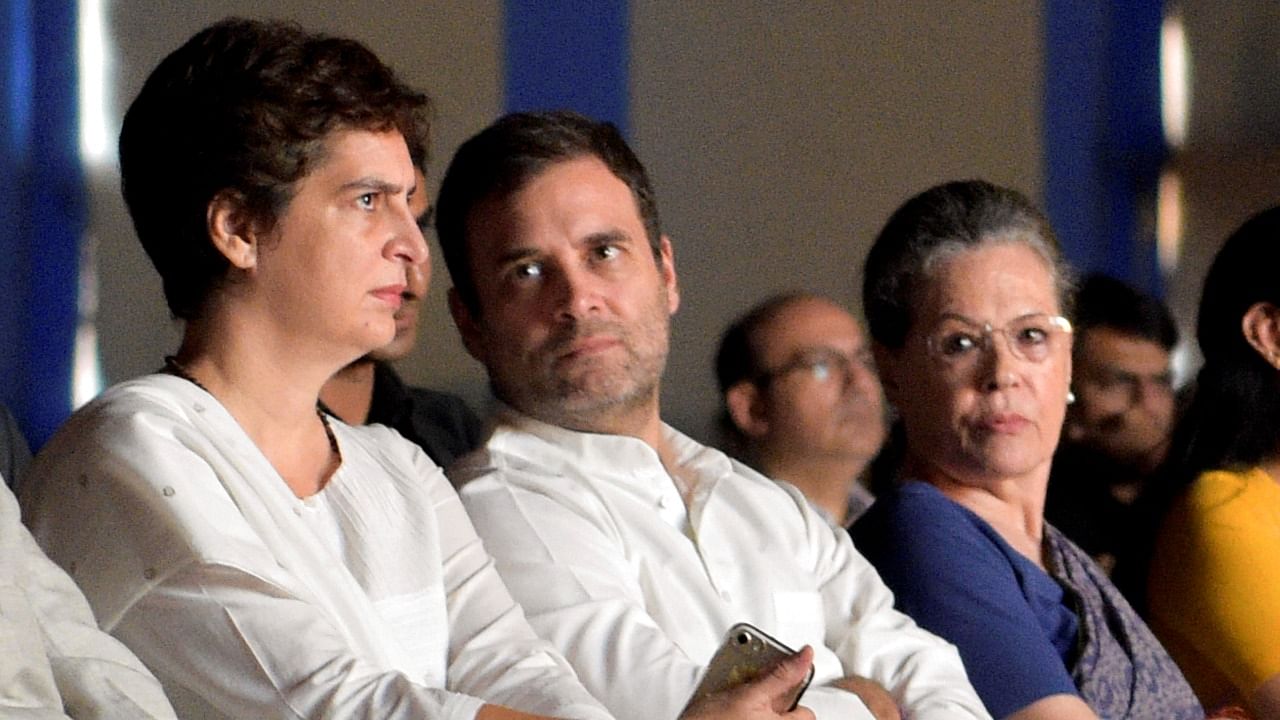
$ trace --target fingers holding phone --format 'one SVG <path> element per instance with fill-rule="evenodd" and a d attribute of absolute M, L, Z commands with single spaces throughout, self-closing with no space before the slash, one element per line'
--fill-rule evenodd
<path fill-rule="evenodd" d="M 696 697 L 680 716 L 681 720 L 816 720 L 809 708 L 794 705 L 798 687 L 806 685 L 813 672 L 813 649 L 807 645 L 798 652 L 779 659 L 753 679 L 737 686 Z"/>

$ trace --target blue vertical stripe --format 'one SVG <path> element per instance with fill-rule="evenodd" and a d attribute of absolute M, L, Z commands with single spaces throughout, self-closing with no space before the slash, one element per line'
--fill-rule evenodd
<path fill-rule="evenodd" d="M 1101 271 L 1158 294 L 1162 288 L 1153 233 L 1156 189 L 1165 151 L 1160 117 L 1159 38 L 1163 9 L 1161 0 L 1136 0 L 1122 4 L 1097 0 L 1045 0 L 1045 86 L 1044 105 L 1045 193 L 1047 209 L 1069 260 L 1082 272 Z"/>
<path fill-rule="evenodd" d="M 507 111 L 569 108 L 596 119 L 612 121 L 625 135 L 629 126 L 629 3 L 625 0 L 506 0 L 504 21 L 505 57 L 505 102 Z"/>
<path fill-rule="evenodd" d="M 33 446 L 39 446 L 66 418 L 70 411 L 78 274 L 78 247 L 87 220 L 85 190 L 78 143 L 77 42 L 77 4 L 72 0 L 42 0 L 36 13 L 33 3 L 9 3 L 0 77 L 4 78 L 5 103 L 0 124 L 6 128 L 0 201 L 0 250 L 5 260 L 0 278 L 6 317 L 0 325 L 0 398 L 14 411 Z"/>

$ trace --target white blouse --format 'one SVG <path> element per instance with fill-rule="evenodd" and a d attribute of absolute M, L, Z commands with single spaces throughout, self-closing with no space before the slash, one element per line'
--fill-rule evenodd
<path fill-rule="evenodd" d="M 155 374 L 117 386 L 76 414 L 40 454 L 23 484 L 34 533 L 47 552 L 79 581 L 103 625 L 133 649 L 157 674 L 183 718 L 473 718 L 483 701 L 565 718 L 608 718 L 556 653 L 535 636 L 497 574 L 450 485 L 422 451 L 388 428 L 332 425 L 344 461 L 320 494 L 299 500 L 233 418 L 212 396 L 181 378 Z"/>

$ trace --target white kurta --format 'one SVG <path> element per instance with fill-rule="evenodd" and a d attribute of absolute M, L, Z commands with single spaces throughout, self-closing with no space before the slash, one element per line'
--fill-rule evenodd
<path fill-rule="evenodd" d="M 816 678 L 802 702 L 822 718 L 869 718 L 869 712 L 851 693 L 819 685 L 852 674 L 873 678 L 888 689 L 910 718 L 989 718 L 968 680 L 956 649 L 893 609 L 893 597 L 869 563 L 855 551 L 847 534 L 826 523 L 794 488 L 784 487 L 665 426 L 664 432 L 678 459 L 677 474 L 697 479 L 688 514 L 673 480 L 652 448 L 636 438 L 582 433 L 556 428 L 508 410 L 502 413 L 487 445 L 449 470 L 508 587 L 524 607 L 532 625 L 567 657 L 585 684 L 619 719 L 673 718 L 686 701 L 726 630 L 737 621 L 751 622 L 794 648 L 810 643 L 816 651 Z"/>
<path fill-rule="evenodd" d="M 70 578 L 43 554 L 19 519 L 18 504 L 6 485 L 0 479 L 0 717 L 39 720 L 94 718 L 124 720 L 175 717 L 158 682 L 122 644 L 98 628 L 87 602 Z"/>
<path fill-rule="evenodd" d="M 256 446 L 215 398 L 183 379 L 158 374 L 116 386 L 75 415 L 39 455 L 23 485 L 34 534 L 45 550 L 79 582 L 102 623 L 129 646 L 156 672 L 183 718 L 472 718 L 484 700 L 550 715 L 577 718 L 608 718 L 549 646 L 536 638 L 500 580 L 450 485 L 422 451 L 387 428 L 333 425 L 344 461 L 322 492 L 304 501 L 295 497 Z"/>

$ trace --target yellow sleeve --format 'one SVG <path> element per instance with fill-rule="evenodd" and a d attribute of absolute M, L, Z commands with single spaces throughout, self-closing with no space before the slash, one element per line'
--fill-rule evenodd
<path fill-rule="evenodd" d="M 1280 673 L 1280 551 L 1280 484 L 1260 469 L 1242 473 L 1218 471 L 1203 474 L 1175 506 L 1162 529 L 1150 578 L 1149 594 L 1153 625 L 1174 636 L 1167 643 L 1203 699 L 1204 684 L 1215 676 L 1230 682 L 1239 698 L 1246 698 L 1265 680 Z"/>

